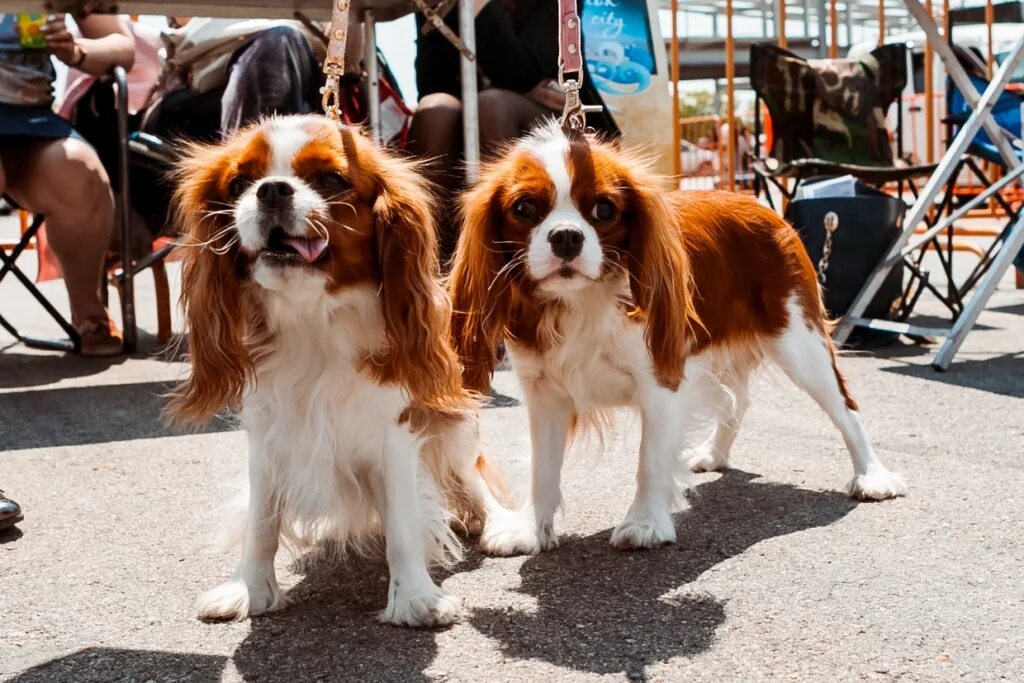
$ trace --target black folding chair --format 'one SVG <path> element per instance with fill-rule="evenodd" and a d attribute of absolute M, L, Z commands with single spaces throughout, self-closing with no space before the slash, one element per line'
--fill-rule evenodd
<path fill-rule="evenodd" d="M 22 334 L 14 324 L 0 313 L 0 326 L 22 343 L 30 347 L 75 352 L 80 351 L 81 341 L 74 328 L 43 294 L 34 283 L 17 265 L 16 261 L 36 237 L 45 220 L 45 216 L 36 213 L 30 225 L 10 251 L 0 247 L 0 281 L 10 274 L 20 282 L 67 335 L 67 339 L 45 339 Z M 122 67 L 115 67 L 106 78 L 112 82 L 116 95 L 116 117 L 118 144 L 118 160 L 117 169 L 120 191 L 117 195 L 121 264 L 132 264 L 131 251 L 132 240 L 129 204 L 129 139 L 127 73 Z M 126 353 L 133 353 L 137 345 L 137 334 L 135 312 L 133 280 L 136 268 L 122 267 L 118 280 L 120 284 L 124 349 Z"/>
<path fill-rule="evenodd" d="M 936 165 L 902 165 L 902 109 L 897 107 L 896 153 L 894 157 L 885 120 L 889 108 L 899 97 L 907 81 L 907 46 L 900 44 L 884 45 L 871 52 L 867 59 L 808 60 L 768 42 L 750 46 L 750 78 L 755 94 L 755 147 L 753 163 L 756 190 L 766 189 L 769 182 L 777 187 L 787 201 L 794 198 L 801 183 L 811 177 L 851 175 L 869 185 L 880 186 L 890 183 L 902 184 L 911 180 L 927 178 Z M 763 157 L 760 147 L 761 103 L 765 104 L 771 117 L 773 144 Z M 908 189 L 916 192 L 911 181 Z M 770 203 L 772 194 L 765 192 Z"/>

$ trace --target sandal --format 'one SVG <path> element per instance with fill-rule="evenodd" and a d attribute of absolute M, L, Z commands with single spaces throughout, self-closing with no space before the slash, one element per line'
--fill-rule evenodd
<path fill-rule="evenodd" d="M 120 332 L 109 316 L 86 318 L 75 326 L 80 338 L 80 355 L 87 357 L 109 357 L 122 354 L 124 349 L 123 339 Z"/>

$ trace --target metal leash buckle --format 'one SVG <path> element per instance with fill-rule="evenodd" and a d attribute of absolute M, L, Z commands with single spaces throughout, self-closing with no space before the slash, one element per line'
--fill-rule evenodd
<path fill-rule="evenodd" d="M 336 121 L 340 119 L 340 73 L 341 69 L 340 65 L 331 63 L 325 65 L 324 70 L 326 77 L 325 85 L 321 87 L 319 91 L 322 96 L 322 107 L 326 116 L 331 119 Z"/>
<path fill-rule="evenodd" d="M 586 132 L 586 113 L 596 113 L 602 111 L 602 107 L 598 105 L 586 105 L 582 103 L 580 96 L 581 82 L 575 79 L 562 80 L 560 71 L 560 84 L 565 95 L 565 101 L 560 121 L 562 129 L 581 132 Z"/>

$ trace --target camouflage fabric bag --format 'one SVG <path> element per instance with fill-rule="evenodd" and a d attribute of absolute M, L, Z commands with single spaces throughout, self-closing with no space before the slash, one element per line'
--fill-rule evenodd
<path fill-rule="evenodd" d="M 871 166 L 893 166 L 894 158 L 886 122 L 886 112 L 906 84 L 906 47 L 902 45 L 886 45 L 876 49 L 861 59 L 808 60 L 774 45 L 765 43 L 751 46 L 750 73 L 752 86 L 769 108 L 775 141 L 769 155 L 783 162 L 812 158 L 837 163 Z"/>

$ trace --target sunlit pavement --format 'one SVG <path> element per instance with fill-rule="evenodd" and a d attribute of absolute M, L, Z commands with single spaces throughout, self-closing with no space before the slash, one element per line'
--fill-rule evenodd
<path fill-rule="evenodd" d="M 685 680 L 1018 679 L 1024 668 L 1024 591 L 1020 588 L 1024 554 L 1024 296 L 1005 282 L 947 374 L 929 368 L 931 350 L 904 345 L 842 360 L 881 459 L 907 476 L 911 489 L 907 499 L 854 505 L 839 492 L 851 471 L 841 440 L 815 406 L 771 374 L 758 381 L 752 409 L 735 449 L 732 471 L 697 476 L 691 508 L 676 515 L 679 543 L 656 551 L 624 554 L 608 547 L 609 532 L 624 514 L 631 498 L 637 443 L 636 420 L 626 420 L 604 442 L 582 442 L 566 467 L 561 548 L 538 558 L 489 559 L 474 552 L 442 580 L 465 604 L 461 623 L 438 631 L 412 631 L 377 625 L 373 616 L 386 602 L 386 571 L 379 557 L 303 568 L 282 553 L 277 564 L 293 604 L 281 613 L 240 623 L 204 624 L 194 619 L 191 604 L 200 591 L 231 575 L 236 557 L 209 544 L 218 529 L 218 512 L 240 473 L 246 437 L 225 420 L 197 434 L 168 434 L 160 423 L 161 394 L 185 366 L 151 357 L 156 317 L 148 274 L 138 283 L 142 353 L 127 359 L 89 361 L 29 350 L 0 335 L 0 486 L 25 507 L 25 522 L 0 538 L 0 678 L 21 681 L 155 680 L 455 680 Z M 521 495 L 526 481 L 529 447 L 524 407 L 512 372 L 496 376 L 497 405 L 483 412 L 486 448 Z M 56 333 L 14 282 L 0 284 L 0 312 L 38 333 Z M 62 284 L 56 281 L 43 289 L 62 302 Z"/>

